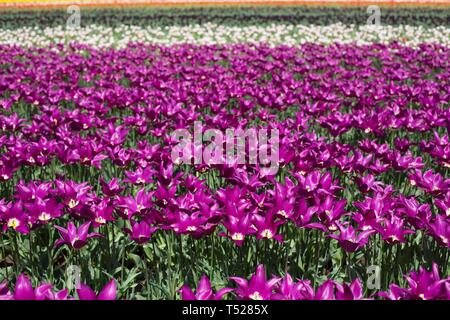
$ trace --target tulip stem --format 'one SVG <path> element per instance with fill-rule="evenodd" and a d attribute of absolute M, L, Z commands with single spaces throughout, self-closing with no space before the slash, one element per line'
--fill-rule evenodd
<path fill-rule="evenodd" d="M 123 239 L 122 249 L 121 266 L 121 280 L 123 283 L 124 279 L 124 267 L 125 263 L 126 247 L 126 241 L 127 240 Z"/>
<path fill-rule="evenodd" d="M 347 268 L 347 256 L 348 258 L 347 252 L 343 249 L 341 249 L 343 253 L 342 258 L 342 262 L 341 267 L 343 271 L 345 276 L 348 277 Z"/>
<path fill-rule="evenodd" d="M 19 248 L 17 240 L 17 233 L 14 233 L 13 240 L 13 245 L 14 243 L 13 249 L 14 263 L 16 271 L 16 277 L 18 276 L 20 267 L 19 265 L 20 257 Z"/>
<path fill-rule="evenodd" d="M 48 242 L 48 246 L 47 251 L 48 255 L 48 259 L 50 274 L 50 276 L 53 282 L 53 257 L 52 253 L 53 247 L 53 233 L 51 227 L 50 229 L 50 224 L 47 224 L 48 236 L 49 241 Z"/>
<path fill-rule="evenodd" d="M 215 240 L 215 236 L 213 236 L 215 235 L 211 236 L 211 262 L 212 270 L 214 270 L 215 266 L 214 259 L 215 243 L 214 238 Z"/>
<path fill-rule="evenodd" d="M 6 279 L 9 279 L 9 274 L 7 260 L 6 252 L 5 248 L 5 244 L 3 234 L 1 237 L 1 241 L 3 257 L 5 263 L 5 267 Z"/>
<path fill-rule="evenodd" d="M 258 247 L 259 241 L 255 239 L 255 247 L 254 245 L 255 249 L 255 259 L 256 263 L 254 268 L 259 265 L 259 256 Z"/>
<path fill-rule="evenodd" d="M 33 234 L 31 231 L 29 234 L 29 253 L 30 265 L 30 269 L 34 274 L 34 272 L 33 268 L 37 265 L 34 262 L 32 248 L 32 240 Z"/>
<path fill-rule="evenodd" d="M 184 266 L 184 260 L 183 243 L 183 235 L 180 234 L 179 239 L 180 258 L 181 266 Z"/>
<path fill-rule="evenodd" d="M 110 238 L 109 228 L 108 223 L 106 223 L 105 228 L 107 242 L 108 252 L 109 272 L 112 268 L 112 250 Z"/>

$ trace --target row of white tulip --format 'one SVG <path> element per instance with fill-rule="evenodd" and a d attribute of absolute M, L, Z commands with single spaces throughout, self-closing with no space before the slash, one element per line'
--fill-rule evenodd
<path fill-rule="evenodd" d="M 398 41 L 406 45 L 414 47 L 421 43 L 439 43 L 446 46 L 450 46 L 450 26 L 441 26 L 430 28 L 419 26 L 361 25 L 363 26 L 347 25 L 339 23 L 326 26 L 306 25 L 290 25 L 278 24 L 242 27 L 232 26 L 225 26 L 209 23 L 199 25 L 158 27 L 149 27 L 129 26 L 109 27 L 94 25 L 79 28 L 62 26 L 42 28 L 34 27 L 27 27 L 11 30 L 0 30 L 0 44 L 19 44 L 23 46 L 47 46 L 53 43 L 61 43 L 66 44 L 72 42 L 82 43 L 97 47 L 107 47 L 111 46 L 119 48 L 126 46 L 130 42 L 136 42 L 169 45 L 183 43 L 197 44 L 201 45 L 235 43 L 267 43 L 271 45 L 296 45 L 308 42 L 327 44 L 335 42 L 342 43 L 355 43 L 361 45 L 373 43 L 389 43 L 393 41 Z"/>

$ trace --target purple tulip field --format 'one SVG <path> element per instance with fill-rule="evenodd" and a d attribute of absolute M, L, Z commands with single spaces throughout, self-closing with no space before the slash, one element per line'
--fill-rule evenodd
<path fill-rule="evenodd" d="M 274 25 L 266 21 L 252 26 L 226 21 L 184 25 L 174 17 L 171 27 L 162 22 L 159 31 L 137 27 L 88 25 L 72 32 L 49 25 L 27 30 L 5 24 L 0 39 L 0 300 L 61 300 L 168 299 L 199 300 L 358 300 L 363 299 L 416 300 L 450 300 L 450 63 L 450 28 L 418 21 L 424 27 L 398 26 L 394 17 L 377 31 L 361 26 L 353 33 L 346 33 L 344 25 L 317 25 L 317 35 L 310 25 Z"/>

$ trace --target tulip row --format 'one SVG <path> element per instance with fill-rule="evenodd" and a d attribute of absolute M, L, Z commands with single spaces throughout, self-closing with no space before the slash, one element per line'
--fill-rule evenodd
<path fill-rule="evenodd" d="M 369 266 L 381 267 L 381 291 L 393 282 L 403 286 L 403 272 L 438 263 L 448 275 L 450 238 L 449 119 L 449 47 L 438 44 L 422 44 L 414 48 L 394 43 L 359 46 L 354 44 L 279 46 L 241 44 L 200 46 L 194 45 L 165 46 L 128 44 L 122 49 L 97 49 L 86 44 L 54 45 L 47 48 L 26 48 L 15 45 L 0 45 L 0 213 L 1 239 L 0 279 L 14 279 L 24 272 L 59 287 L 65 283 L 68 268 L 79 267 L 81 280 L 99 292 L 112 277 L 120 284 L 121 296 L 128 298 L 175 298 L 181 283 L 193 284 L 205 273 L 225 287 L 228 276 L 245 276 L 262 262 L 270 272 L 312 279 L 311 288 L 327 283 L 323 289 L 336 288 L 335 297 L 351 292 L 360 298 L 358 283 L 347 287 L 336 284 L 361 279 Z M 269 173 L 263 164 L 230 162 L 218 163 L 175 163 L 170 155 L 178 142 L 172 134 L 175 129 L 193 130 L 194 122 L 202 120 L 205 129 L 262 128 L 279 131 L 278 173 Z M 443 298 L 449 291 L 448 280 L 424 293 L 425 298 Z M 395 287 L 386 295 L 405 298 L 416 293 Z M 242 298 L 261 297 L 242 290 L 235 293 Z M 38 290 L 48 297 L 54 293 L 48 285 Z M 267 298 L 282 290 L 272 291 L 257 292 Z M 440 281 L 434 266 L 432 283 Z M 374 294 L 369 288 L 363 288 L 366 298 Z M 233 278 L 242 288 L 245 281 Z M 196 145 L 186 148 L 195 152 Z"/>
<path fill-rule="evenodd" d="M 267 279 L 266 273 L 263 265 L 259 265 L 256 270 L 249 280 L 238 277 L 229 278 L 236 283 L 237 289 L 227 288 L 223 288 L 215 292 L 212 290 L 210 281 L 206 276 L 202 276 L 195 291 L 185 284 L 180 290 L 182 300 L 219 300 L 226 294 L 235 291 L 237 298 L 248 300 L 353 300 L 370 299 L 374 297 L 364 298 L 361 281 L 357 278 L 349 284 L 345 283 L 341 283 L 331 280 L 327 280 L 318 286 L 315 291 L 309 280 L 302 280 L 294 281 L 288 272 L 283 278 L 277 276 Z M 438 265 L 433 264 L 432 271 L 428 272 L 421 267 L 418 272 L 412 272 L 406 276 L 410 287 L 402 288 L 395 284 L 390 284 L 389 291 L 376 293 L 376 296 L 391 300 L 398 300 L 402 299 L 411 300 L 450 300 L 450 277 L 446 279 L 442 279 L 439 275 Z"/>
<path fill-rule="evenodd" d="M 53 285 L 49 283 L 43 283 L 34 288 L 29 278 L 25 274 L 20 274 L 15 284 L 15 288 L 13 293 L 10 292 L 7 282 L 0 283 L 0 300 L 73 300 L 73 298 L 68 296 L 69 290 L 65 289 L 55 292 L 53 289 Z M 111 280 L 97 295 L 90 287 L 84 284 L 79 284 L 76 290 L 78 299 L 81 300 L 116 300 L 117 294 L 117 289 L 115 281 Z"/>
<path fill-rule="evenodd" d="M 319 6 L 219 6 L 158 8 L 158 7 L 120 8 L 98 8 L 80 7 L 82 26 L 93 25 L 111 26 L 132 25 L 147 27 L 176 26 L 211 23 L 227 26 L 241 26 L 278 24 L 281 20 L 284 24 L 327 25 L 340 22 L 349 25 L 362 25 L 366 24 L 368 17 L 374 13 L 363 6 L 344 7 L 340 6 Z M 448 24 L 448 10 L 444 7 L 409 7 L 401 6 L 397 7 L 380 5 L 382 23 L 388 25 L 421 25 L 430 27 Z M 75 12 L 62 8 L 49 10 L 14 10 L 10 9 L 0 13 L 0 27 L 10 29 L 27 26 L 52 27 L 66 24 L 68 17 Z"/>
<path fill-rule="evenodd" d="M 120 48 L 126 48 L 129 43 L 139 43 L 168 45 L 188 43 L 190 44 L 207 45 L 235 43 L 264 43 L 274 46 L 281 45 L 294 46 L 306 43 L 330 44 L 337 43 L 354 43 L 360 45 L 376 43 L 388 44 L 395 41 L 407 46 L 416 47 L 422 43 L 437 43 L 450 47 L 450 28 L 446 26 L 427 27 L 403 25 L 396 26 L 386 25 L 366 25 L 356 26 L 339 23 L 321 26 L 296 24 L 292 25 L 285 24 L 259 25 L 242 27 L 236 26 L 225 26 L 213 23 L 184 26 L 146 27 L 124 25 L 113 27 L 94 25 L 77 28 L 68 28 L 61 26 L 43 28 L 39 27 L 24 27 L 13 29 L 0 29 L 0 44 L 13 45 L 17 43 L 27 47 L 45 47 L 59 43 L 64 44 L 75 42 L 101 48 L 113 47 Z"/>
<path fill-rule="evenodd" d="M 183 285 L 179 291 L 182 300 L 220 300 L 233 291 L 238 299 L 249 300 L 350 300 L 373 299 L 374 297 L 364 297 L 361 281 L 357 278 L 349 284 L 341 283 L 328 279 L 314 290 L 309 280 L 294 280 L 288 272 L 284 277 L 273 276 L 268 279 L 263 265 L 258 265 L 255 273 L 248 279 L 237 277 L 229 277 L 237 285 L 236 289 L 227 287 L 214 291 L 209 278 L 204 275 L 200 278 L 197 287 L 193 290 L 187 284 Z M 450 300 L 450 277 L 446 279 L 441 279 L 437 265 L 433 264 L 432 271 L 427 271 L 421 267 L 418 272 L 412 272 L 406 276 L 410 287 L 402 288 L 395 284 L 390 285 L 389 291 L 376 293 L 376 296 L 391 300 L 405 299 L 410 300 Z M 54 292 L 52 284 L 44 283 L 34 288 L 28 277 L 22 274 L 18 277 L 13 293 L 10 292 L 6 282 L 0 284 L 0 300 L 74 300 L 69 295 L 69 289 Z M 97 295 L 90 287 L 84 284 L 78 284 L 76 290 L 78 300 L 117 300 L 117 289 L 115 280 L 111 280 Z"/>

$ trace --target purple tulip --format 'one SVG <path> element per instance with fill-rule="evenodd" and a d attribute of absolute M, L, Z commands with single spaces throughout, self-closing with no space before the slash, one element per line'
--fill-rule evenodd
<path fill-rule="evenodd" d="M 242 299 L 261 300 L 269 300 L 272 295 L 272 291 L 275 285 L 281 280 L 278 276 L 267 280 L 265 270 L 263 265 L 257 265 L 256 273 L 251 276 L 249 281 L 245 279 L 238 277 L 230 277 L 231 280 L 235 281 L 238 286 L 236 290 L 236 294 Z"/>
<path fill-rule="evenodd" d="M 28 234 L 30 225 L 28 224 L 29 220 L 29 216 L 26 213 L 23 208 L 23 203 L 19 200 L 10 206 L 6 207 L 4 212 L 1 217 L 1 220 L 4 222 L 3 227 L 3 231 L 10 229 L 24 234 Z"/>
<path fill-rule="evenodd" d="M 5 280 L 4 282 L 0 283 L 0 300 L 9 300 L 13 299 L 13 295 L 11 293 L 8 288 L 8 284 Z"/>
<path fill-rule="evenodd" d="M 274 239 L 277 241 L 282 242 L 282 235 L 277 233 L 278 231 L 278 227 L 284 222 L 281 220 L 276 220 L 272 212 L 268 212 L 265 217 L 257 214 L 254 215 L 253 218 L 255 222 L 254 225 L 257 231 L 256 235 L 257 239 Z"/>
<path fill-rule="evenodd" d="M 256 231 L 251 221 L 250 215 L 248 214 L 242 217 L 238 217 L 231 215 L 228 216 L 226 221 L 223 222 L 223 224 L 227 230 L 227 233 L 221 233 L 218 235 L 224 236 L 228 236 L 237 246 L 241 246 L 244 241 L 246 236 L 249 235 L 254 234 Z"/>
<path fill-rule="evenodd" d="M 336 283 L 336 300 L 361 300 L 363 297 L 363 292 L 360 280 L 356 279 L 349 285 L 345 283 L 342 284 Z"/>
<path fill-rule="evenodd" d="M 34 289 L 28 277 L 23 274 L 20 274 L 16 282 L 15 287 L 14 294 L 12 295 L 12 299 L 17 300 L 64 300 L 68 299 L 67 290 L 62 290 L 58 292 L 54 293 L 51 284 L 42 284 Z"/>
<path fill-rule="evenodd" d="M 380 224 L 374 228 L 381 234 L 383 240 L 390 244 L 401 243 L 406 243 L 406 239 L 403 237 L 407 234 L 414 234 L 414 230 L 406 230 L 403 228 L 404 224 L 404 220 L 400 217 L 392 216 L 392 217 L 384 219 L 382 224 Z"/>
<path fill-rule="evenodd" d="M 276 285 L 275 292 L 270 299 L 274 300 L 312 300 L 314 297 L 314 290 L 311 286 L 310 281 L 306 280 L 299 280 L 298 282 L 294 282 L 292 278 L 289 274 L 285 274 L 287 275 Z"/>
<path fill-rule="evenodd" d="M 122 190 L 124 188 L 121 188 L 119 183 L 119 179 L 115 178 L 114 178 L 108 183 L 107 183 L 102 179 L 101 178 L 100 182 L 102 186 L 102 190 L 105 195 L 109 197 L 114 197 L 118 195 Z"/>
<path fill-rule="evenodd" d="M 79 300 L 116 300 L 117 298 L 117 288 L 116 283 L 114 279 L 111 280 L 111 281 L 107 283 L 99 293 L 97 296 L 94 290 L 93 290 L 88 286 L 84 284 L 80 284 L 79 288 L 77 288 L 77 292 Z"/>
<path fill-rule="evenodd" d="M 379 296 L 392 300 L 450 300 L 450 278 L 444 279 L 440 278 L 439 272 L 437 264 L 433 263 L 432 271 L 428 272 L 424 268 L 420 267 L 419 272 L 412 272 L 407 276 L 405 276 L 410 288 L 402 288 L 395 284 L 391 284 L 389 291 L 379 293 Z"/>
<path fill-rule="evenodd" d="M 204 275 L 202 275 L 201 279 L 200 279 L 195 293 L 190 289 L 188 285 L 184 285 L 179 291 L 181 295 L 182 300 L 221 300 L 224 295 L 233 291 L 235 289 L 227 288 L 223 288 L 217 291 L 216 293 L 212 290 L 210 281 L 208 277 Z"/>
<path fill-rule="evenodd" d="M 153 227 L 149 225 L 146 221 L 143 221 L 139 222 L 131 222 L 131 226 L 132 225 L 131 229 L 125 228 L 124 231 L 128 233 L 130 235 L 130 239 L 134 241 L 139 244 L 141 244 L 145 243 L 149 241 L 153 233 L 157 231 L 158 229 L 157 227 Z"/>
<path fill-rule="evenodd" d="M 444 217 L 443 215 L 436 215 L 436 216 L 433 222 L 429 222 L 428 225 L 428 232 L 432 235 L 430 236 L 434 237 L 439 245 L 450 248 L 450 223 L 448 217 Z"/>
<path fill-rule="evenodd" d="M 55 244 L 55 247 L 58 247 L 64 244 L 66 244 L 71 247 L 75 249 L 79 249 L 83 247 L 87 244 L 88 239 L 96 237 L 102 237 L 102 235 L 98 233 L 89 233 L 89 228 L 92 222 L 87 222 L 82 224 L 78 229 L 73 222 L 69 221 L 67 229 L 63 228 L 59 226 L 55 226 L 59 233 L 62 239 L 58 239 Z"/>
<path fill-rule="evenodd" d="M 57 180 L 56 184 L 59 194 L 69 209 L 74 209 L 79 207 L 83 203 L 85 203 L 91 199 L 88 193 L 92 188 L 85 183 L 78 184 L 72 181 L 65 182 Z"/>
<path fill-rule="evenodd" d="M 353 252 L 366 245 L 368 241 L 369 236 L 375 233 L 375 230 L 367 230 L 360 232 L 358 235 L 355 230 L 352 226 L 344 227 L 340 224 L 338 224 L 339 231 L 340 231 L 339 235 L 332 234 L 328 236 L 335 239 L 336 239 L 344 250 L 348 252 Z"/>

